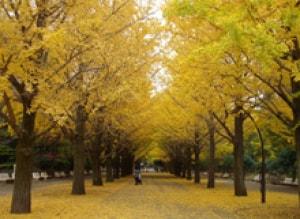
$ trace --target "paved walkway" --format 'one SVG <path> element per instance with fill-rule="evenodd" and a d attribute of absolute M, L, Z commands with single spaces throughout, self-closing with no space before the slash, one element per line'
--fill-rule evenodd
<path fill-rule="evenodd" d="M 197 219 L 234 218 L 238 218 L 223 209 L 215 208 L 201 208 L 184 203 L 182 203 L 177 197 L 189 196 L 193 195 L 189 193 L 189 189 L 184 185 L 172 180 L 174 177 L 169 175 L 165 176 L 156 175 L 152 176 L 143 176 L 143 185 L 134 186 L 132 182 L 128 182 L 128 186 L 123 187 L 123 188 L 109 197 L 108 203 L 126 209 L 134 210 L 135 214 L 131 216 L 136 219 L 147 218 L 182 219 Z"/>
<path fill-rule="evenodd" d="M 135 186 L 132 181 L 125 182 L 126 185 L 119 190 L 108 197 L 107 202 L 110 206 L 117 206 L 129 215 L 125 218 L 148 218 L 179 219 L 224 219 L 247 218 L 265 218 L 274 213 L 270 218 L 296 218 L 295 215 L 299 215 L 300 212 L 293 212 L 288 208 L 284 209 L 284 207 L 282 212 L 276 212 L 278 207 L 272 203 L 270 206 L 262 206 L 260 203 L 259 189 L 260 185 L 254 182 L 247 182 L 248 191 L 252 194 L 255 193 L 257 196 L 250 195 L 249 197 L 240 199 L 233 196 L 232 180 L 217 180 L 216 184 L 217 190 L 209 190 L 204 187 L 206 187 L 204 182 L 199 186 L 187 181 L 183 179 L 176 178 L 168 174 L 150 174 L 143 177 L 143 185 L 139 186 Z M 274 199 L 274 194 L 277 194 L 276 197 L 280 197 L 279 201 L 281 206 L 285 206 L 284 196 L 289 195 L 297 194 L 297 188 L 284 186 L 268 185 L 268 189 L 273 193 L 267 198 Z M 263 214 L 254 215 L 254 212 L 266 211 Z M 232 209 L 225 207 L 229 207 L 233 205 Z"/>
<path fill-rule="evenodd" d="M 35 180 L 33 180 L 33 190 L 53 185 L 60 183 L 69 182 L 73 179 L 69 178 L 65 178 L 63 179 L 53 179 L 41 181 Z M 297 193 L 297 187 L 295 186 L 275 185 L 269 184 L 267 186 L 267 190 L 270 191 L 289 193 Z M 174 177 L 170 175 L 166 175 L 146 173 L 144 177 L 146 183 L 153 182 L 156 178 L 156 180 L 166 178 L 164 179 L 170 178 L 174 178 Z M 5 195 L 6 195 L 12 192 L 13 186 L 12 184 L 8 184 L 4 182 L 0 182 L 0 196 Z M 260 191 L 259 190 L 260 188 L 260 184 L 256 182 L 248 181 L 247 180 L 246 185 L 248 190 Z M 229 179 L 217 179 L 217 182 L 222 182 L 222 183 L 231 185 L 233 184 L 233 180 Z"/>
<path fill-rule="evenodd" d="M 33 180 L 32 186 L 34 190 L 57 184 L 69 181 L 71 181 L 71 179 L 70 178 L 67 178 L 63 179 L 53 179 L 40 181 L 38 180 Z M 5 182 L 0 182 L 0 196 L 7 195 L 11 193 L 12 193 L 13 189 L 13 184 L 8 184 Z"/>

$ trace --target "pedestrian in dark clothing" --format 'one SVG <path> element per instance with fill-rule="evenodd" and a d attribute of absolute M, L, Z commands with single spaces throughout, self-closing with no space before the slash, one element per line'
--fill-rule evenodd
<path fill-rule="evenodd" d="M 134 170 L 134 173 L 135 185 L 143 184 L 142 183 L 141 170 L 140 163 L 138 162 L 136 162 Z"/>

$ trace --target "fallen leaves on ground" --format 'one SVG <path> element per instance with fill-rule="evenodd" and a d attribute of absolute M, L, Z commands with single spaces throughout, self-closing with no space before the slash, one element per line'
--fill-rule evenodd
<path fill-rule="evenodd" d="M 67 182 L 42 188 L 36 189 L 33 193 L 32 213 L 27 215 L 10 215 L 9 210 L 11 196 L 0 197 L 0 218 L 41 218 L 45 219 L 52 218 L 117 218 L 170 218 L 174 219 L 179 218 L 208 218 L 208 219 L 221 218 L 300 218 L 297 195 L 288 193 L 278 192 L 267 192 L 267 204 L 264 205 L 260 204 L 260 196 L 259 191 L 250 191 L 247 197 L 235 197 L 233 194 L 233 189 L 231 185 L 218 182 L 215 189 L 206 189 L 204 180 L 201 185 L 196 185 L 189 181 L 172 177 L 169 175 L 152 176 L 144 177 L 144 184 L 140 186 L 134 186 L 132 178 L 124 178 L 108 184 L 102 187 L 96 187 L 92 186 L 89 180 L 86 184 L 87 195 L 76 196 L 70 195 L 71 187 L 71 182 Z"/>

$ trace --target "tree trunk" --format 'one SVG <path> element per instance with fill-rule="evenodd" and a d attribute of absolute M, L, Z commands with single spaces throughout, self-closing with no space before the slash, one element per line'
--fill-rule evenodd
<path fill-rule="evenodd" d="M 199 132 L 196 128 L 195 133 L 195 139 L 194 152 L 195 158 L 194 175 L 195 175 L 194 178 L 194 183 L 199 184 L 200 182 L 200 139 Z"/>
<path fill-rule="evenodd" d="M 86 113 L 84 107 L 85 106 L 79 105 L 76 110 L 76 137 L 74 142 L 73 143 L 73 151 L 74 169 L 74 173 L 72 189 L 72 194 L 75 195 L 81 195 L 85 194 L 85 181 L 84 171 L 85 159 L 85 152 L 84 137 L 85 131 Z"/>
<path fill-rule="evenodd" d="M 22 126 L 23 132 L 16 149 L 16 167 L 15 180 L 14 184 L 12 201 L 11 206 L 11 213 L 31 213 L 31 186 L 32 176 L 33 154 L 33 136 L 35 121 L 35 113 L 28 114 L 27 109 L 29 108 L 23 105 L 23 122 Z"/>
<path fill-rule="evenodd" d="M 114 180 L 113 175 L 113 171 L 112 154 L 112 142 L 109 141 L 107 145 L 106 146 L 106 154 L 105 152 L 106 158 L 106 182 L 113 182 Z"/>
<path fill-rule="evenodd" d="M 14 186 L 12 203 L 11 210 L 12 213 L 30 213 L 31 211 L 31 191 L 32 169 L 32 148 L 27 148 L 29 147 L 21 143 L 19 143 L 16 149 L 16 169 Z"/>
<path fill-rule="evenodd" d="M 214 174 L 215 168 L 215 128 L 213 122 L 213 117 L 211 117 L 211 124 L 209 124 L 209 145 L 210 143 L 209 152 L 209 164 L 208 177 L 208 181 L 207 188 L 214 188 L 215 186 L 215 178 Z"/>
<path fill-rule="evenodd" d="M 94 148 L 93 148 L 91 156 L 92 164 L 92 168 L 93 172 L 92 177 L 92 181 L 94 186 L 102 186 L 103 184 L 101 173 L 100 155 L 100 146 L 98 145 L 93 145 Z"/>
<path fill-rule="evenodd" d="M 187 155 L 186 170 L 187 170 L 186 174 L 186 178 L 187 180 L 191 180 L 192 178 L 192 156 L 191 158 L 192 154 L 191 149 L 189 146 L 187 149 Z"/>
<path fill-rule="evenodd" d="M 199 184 L 200 182 L 200 149 L 198 144 L 194 146 L 195 163 L 194 170 L 194 183 Z"/>
<path fill-rule="evenodd" d="M 81 195 L 85 194 L 85 185 L 84 178 L 85 180 L 84 171 L 85 157 L 84 155 L 83 142 L 77 141 L 79 142 L 74 142 L 73 146 L 74 148 L 73 153 L 74 153 L 73 157 L 74 162 L 74 166 L 73 173 L 74 171 L 72 190 L 72 194 L 75 195 Z"/>
<path fill-rule="evenodd" d="M 258 128 L 260 138 L 261 146 L 261 155 L 262 159 L 261 166 L 261 202 L 264 203 L 266 202 L 266 164 L 265 159 L 266 161 L 266 156 L 264 144 L 261 132 L 260 132 Z"/>
<path fill-rule="evenodd" d="M 235 195 L 238 196 L 247 196 L 247 192 L 244 179 L 245 175 L 244 170 L 244 154 L 243 135 L 244 115 L 244 114 L 240 112 L 235 117 L 235 126 L 234 157 L 234 185 Z"/>
<path fill-rule="evenodd" d="M 13 195 L 11 205 L 11 213 L 31 213 L 31 186 L 32 176 L 33 156 L 34 132 L 36 113 L 30 113 L 31 105 L 33 99 L 38 92 L 38 85 L 34 83 L 31 84 L 34 88 L 32 92 L 27 91 L 24 83 L 17 80 L 13 77 L 10 77 L 10 81 L 13 86 L 18 93 L 22 101 L 23 108 L 22 117 L 22 125 L 18 143 L 16 150 L 16 169 L 14 186 L 13 191 Z M 46 26 L 46 9 L 44 8 L 44 4 L 40 4 L 37 16 L 36 27 L 39 28 Z M 40 53 L 38 58 L 42 65 L 46 63 L 47 55 L 47 51 L 41 48 L 36 52 Z M 42 34 L 40 34 L 40 38 L 42 38 Z"/>
<path fill-rule="evenodd" d="M 300 94 L 299 96 L 300 90 L 300 81 L 295 81 L 295 78 L 293 78 L 292 81 L 292 91 L 294 95 L 293 101 L 293 105 L 294 109 L 293 109 L 294 129 L 294 133 L 295 145 L 297 156 L 297 170 L 298 186 L 298 190 L 299 208 L 300 206 Z"/>
<path fill-rule="evenodd" d="M 97 163 L 93 164 L 93 185 L 96 186 L 101 186 L 103 185 L 102 176 L 101 167 L 100 162 L 95 162 Z"/>
<path fill-rule="evenodd" d="M 298 194 L 299 208 L 300 206 L 300 127 L 298 126 L 295 130 L 295 142 L 297 153 L 297 170 L 298 186 Z M 298 124 L 300 121 L 300 117 L 298 117 Z M 300 110 L 299 111 L 300 113 Z"/>
<path fill-rule="evenodd" d="M 264 142 L 262 133 L 260 130 L 260 129 L 255 121 L 255 120 L 249 112 L 248 114 L 249 118 L 251 119 L 255 127 L 260 141 L 261 151 L 261 160 L 262 158 L 261 165 L 261 172 L 260 170 L 261 177 L 260 181 L 261 187 L 261 203 L 265 203 L 266 201 L 266 164 L 265 159 L 266 161 L 266 156 Z"/>

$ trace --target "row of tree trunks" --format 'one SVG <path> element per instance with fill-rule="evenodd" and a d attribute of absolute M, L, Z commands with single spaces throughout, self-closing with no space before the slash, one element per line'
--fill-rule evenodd
<path fill-rule="evenodd" d="M 234 194 L 237 196 L 247 196 L 247 190 L 245 185 L 244 158 L 244 133 L 243 131 L 245 118 L 246 118 L 243 112 L 239 112 L 235 117 L 234 122 L 234 140 L 233 138 L 234 150 Z M 213 116 L 211 116 L 208 124 L 209 132 L 209 158 L 208 179 L 207 188 L 215 188 L 215 132 L 215 127 L 213 119 Z M 187 147 L 186 154 L 186 160 L 184 165 L 180 164 L 180 160 L 177 156 L 173 160 L 173 171 L 176 176 L 181 176 L 186 178 L 191 179 L 191 170 L 190 157 L 189 153 L 190 151 Z M 195 133 L 195 137 L 194 154 L 195 159 L 194 172 L 194 182 L 198 184 L 200 181 L 200 143 L 199 134 L 196 129 Z M 299 149 L 300 147 L 300 128 L 297 128 L 295 136 L 299 138 L 295 140 Z M 300 121 L 300 109 L 299 114 L 298 120 Z M 299 110 L 300 108 L 300 97 L 299 99 Z M 299 91 L 300 89 L 300 82 L 299 84 Z M 299 198 L 300 201 L 300 195 Z"/>
<path fill-rule="evenodd" d="M 171 159 L 171 167 L 170 172 L 179 177 L 184 177 L 191 181 L 192 177 L 192 148 L 187 145 L 184 145 L 185 149 L 183 159 L 180 155 L 181 151 L 174 151 L 176 155 Z M 212 115 L 208 123 L 209 131 L 209 138 L 210 142 L 209 149 L 210 147 L 209 160 L 208 181 L 207 188 L 215 188 L 215 178 L 214 174 L 215 168 L 215 130 L 214 119 Z M 200 174 L 200 153 L 201 149 L 200 142 L 200 138 L 198 130 L 196 128 L 195 133 L 195 140 L 193 148 L 194 158 L 195 158 L 194 163 L 194 183 L 199 184 L 201 179 Z"/>
<path fill-rule="evenodd" d="M 106 159 L 105 163 L 106 171 L 107 171 L 106 178 L 106 182 L 113 182 L 115 178 L 116 179 L 119 179 L 121 176 L 124 177 L 129 175 L 132 174 L 133 163 L 134 157 L 126 151 L 120 152 L 122 151 L 117 151 L 114 157 L 112 155 L 112 150 L 113 150 L 111 142 L 108 141 L 106 145 L 105 152 Z M 90 157 L 91 157 L 92 163 L 93 177 L 92 175 L 93 181 L 93 185 L 98 186 L 99 186 L 103 185 L 101 167 L 101 158 L 100 160 L 101 153 L 101 149 L 100 145 L 101 143 L 101 136 L 99 137 L 98 135 L 97 139 L 92 146 Z"/>
<path fill-rule="evenodd" d="M 173 158 L 171 162 L 169 164 L 169 172 L 177 177 L 186 178 L 187 180 L 191 180 L 192 178 L 192 163 L 190 159 L 190 163 L 191 164 L 187 165 L 188 160 L 182 161 L 175 158 Z"/>
<path fill-rule="evenodd" d="M 175 158 L 173 163 L 173 167 L 175 176 L 180 177 L 182 176 L 182 171 L 183 173 L 182 169 L 183 171 L 181 160 L 180 162 L 179 158 Z"/>

